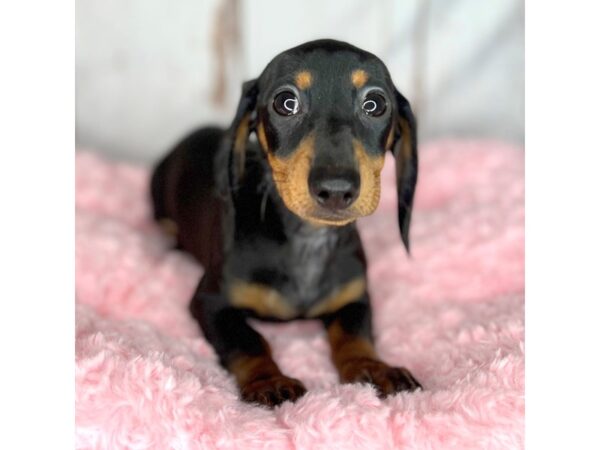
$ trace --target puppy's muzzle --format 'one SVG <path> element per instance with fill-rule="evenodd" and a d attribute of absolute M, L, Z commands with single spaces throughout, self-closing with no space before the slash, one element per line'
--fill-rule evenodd
<path fill-rule="evenodd" d="M 310 193 L 317 204 L 326 209 L 333 211 L 341 211 L 346 209 L 352 205 L 358 197 L 360 188 L 360 176 L 355 170 L 335 170 L 320 168 L 316 168 L 310 171 L 309 180 L 309 187 Z"/>

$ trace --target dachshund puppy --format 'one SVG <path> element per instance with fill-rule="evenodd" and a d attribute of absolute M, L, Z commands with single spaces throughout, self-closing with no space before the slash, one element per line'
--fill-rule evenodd
<path fill-rule="evenodd" d="M 386 67 L 376 56 L 346 43 L 330 40 L 318 40 L 295 47 L 276 56 L 258 78 L 244 83 L 236 115 L 229 129 L 201 128 L 185 138 L 157 165 L 150 183 L 155 219 L 176 235 L 177 247 L 193 254 L 205 269 L 189 309 L 218 355 L 221 364 L 235 376 L 243 400 L 273 407 L 286 400 L 294 401 L 307 391 L 301 382 L 282 373 L 272 357 L 268 342 L 246 322 L 249 317 L 273 321 L 319 319 L 326 329 L 333 361 L 342 383 L 371 383 L 382 397 L 398 392 L 422 387 L 406 368 L 391 367 L 378 357 L 373 344 L 370 304 L 366 276 L 367 263 L 355 222 L 357 218 L 374 213 L 380 198 L 380 178 L 385 152 L 391 151 L 395 157 L 400 236 L 408 252 L 411 211 L 417 176 L 417 150 L 416 123 L 408 101 L 396 90 Z"/>

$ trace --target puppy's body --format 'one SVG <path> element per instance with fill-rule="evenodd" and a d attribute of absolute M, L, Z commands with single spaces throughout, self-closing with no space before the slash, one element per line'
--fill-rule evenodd
<path fill-rule="evenodd" d="M 372 344 L 371 315 L 366 278 L 366 261 L 354 219 L 373 211 L 379 199 L 379 175 L 385 150 L 393 150 L 397 161 L 400 231 L 408 247 L 408 226 L 416 176 L 416 143 L 414 121 L 407 102 L 394 88 L 384 67 L 375 57 L 350 45 L 333 41 L 315 41 L 285 52 L 268 65 L 259 79 L 245 84 L 235 120 L 230 129 L 202 128 L 186 138 L 156 167 L 151 187 L 156 220 L 175 224 L 178 247 L 195 255 L 206 271 L 189 308 L 226 368 L 235 374 L 243 399 L 271 405 L 301 396 L 305 391 L 301 382 L 283 375 L 273 360 L 267 342 L 245 322 L 249 316 L 267 320 L 321 319 L 327 330 L 334 362 L 343 382 L 372 382 L 382 395 L 420 386 L 406 369 L 390 367 L 378 358 Z M 370 80 L 380 99 L 364 90 Z M 394 109 L 381 107 L 381 99 L 396 103 Z M 257 141 L 249 136 L 256 130 Z M 364 108 L 356 110 L 355 101 Z"/>
<path fill-rule="evenodd" d="M 256 291 L 261 288 L 281 297 L 281 302 L 270 308 L 268 304 L 260 307 L 260 298 L 254 308 L 248 300 L 247 313 L 265 319 L 285 320 L 314 317 L 320 302 L 354 280 L 364 280 L 366 268 L 360 239 L 354 223 L 339 227 L 327 227 L 311 225 L 297 217 L 285 207 L 275 188 L 265 161 L 257 155 L 259 150 L 256 143 L 250 143 L 247 155 L 245 183 L 231 196 L 223 196 L 219 180 L 225 180 L 221 159 L 217 157 L 220 143 L 226 132 L 217 128 L 201 128 L 186 138 L 158 165 L 152 181 L 153 202 L 155 206 L 155 219 L 159 222 L 166 219 L 177 225 L 177 246 L 193 254 L 207 271 L 219 276 L 219 289 L 241 296 L 244 289 Z M 226 296 L 222 299 L 234 304 L 236 299 Z"/>

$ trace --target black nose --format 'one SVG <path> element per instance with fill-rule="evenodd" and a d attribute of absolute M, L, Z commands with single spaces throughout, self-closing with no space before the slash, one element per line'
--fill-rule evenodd
<path fill-rule="evenodd" d="M 311 194 L 318 204 L 326 208 L 333 210 L 342 210 L 348 208 L 356 199 L 358 195 L 360 183 L 360 179 L 358 175 L 355 171 L 336 172 L 314 169 L 309 176 L 309 185 Z"/>

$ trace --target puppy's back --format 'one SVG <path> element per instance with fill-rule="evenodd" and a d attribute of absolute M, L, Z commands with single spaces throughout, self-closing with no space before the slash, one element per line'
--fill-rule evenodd
<path fill-rule="evenodd" d="M 206 127 L 194 131 L 178 143 L 156 166 L 151 177 L 150 190 L 154 218 L 168 234 L 176 236 L 178 247 L 191 253 L 205 266 L 211 259 L 211 239 L 217 239 L 220 232 L 213 229 L 221 225 L 214 220 L 220 220 L 221 201 L 217 192 L 216 182 L 219 170 L 215 164 L 215 157 L 219 149 L 224 130 L 214 127 Z"/>

